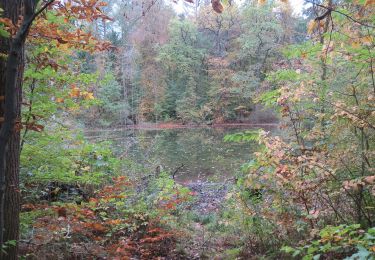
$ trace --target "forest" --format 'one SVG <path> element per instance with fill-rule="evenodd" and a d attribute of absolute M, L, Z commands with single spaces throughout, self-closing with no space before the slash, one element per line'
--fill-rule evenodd
<path fill-rule="evenodd" d="M 31 259 L 229 259 L 294 259 L 311 260 L 338 259 L 375 259 L 375 0 L 81 0 L 0 0 L 0 260 Z"/>

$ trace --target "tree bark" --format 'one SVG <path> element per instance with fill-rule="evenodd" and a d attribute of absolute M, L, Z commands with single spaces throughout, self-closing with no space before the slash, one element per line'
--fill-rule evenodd
<path fill-rule="evenodd" d="M 20 203 L 19 180 L 19 168 L 20 146 L 20 131 L 13 131 L 7 146 L 5 158 L 6 167 L 5 170 L 4 205 L 4 212 L 3 216 L 4 220 L 4 226 L 3 241 L 18 240 L 19 236 L 19 219 Z M 21 105 L 22 82 L 24 63 L 24 51 L 22 47 L 20 51 L 21 54 L 18 58 L 18 68 L 16 73 L 15 94 L 15 111 L 16 120 L 20 118 Z M 14 24 L 17 24 L 18 18 L 21 13 L 21 8 L 22 0 L 0 0 L 0 6 L 4 11 L 3 16 L 12 20 Z M 0 97 L 5 95 L 6 76 L 5 76 L 7 59 L 3 56 L 0 60 Z M 7 55 L 10 53 L 11 43 L 11 38 L 0 38 L 0 53 Z M 7 251 L 7 254 L 2 257 L 4 259 L 17 259 L 18 246 L 14 247 L 10 247 Z M 0 116 L 4 118 L 5 106 L 4 99 L 0 105 Z"/>

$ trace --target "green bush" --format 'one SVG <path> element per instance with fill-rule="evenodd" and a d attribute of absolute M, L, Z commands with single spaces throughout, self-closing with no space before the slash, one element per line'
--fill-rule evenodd
<path fill-rule="evenodd" d="M 296 257 L 306 260 L 331 259 L 374 259 L 375 255 L 375 227 L 369 228 L 367 231 L 361 230 L 359 224 L 355 224 L 351 225 L 327 226 L 319 232 L 319 238 L 311 241 L 300 247 L 294 247 L 286 246 L 282 247 L 282 251 Z"/>

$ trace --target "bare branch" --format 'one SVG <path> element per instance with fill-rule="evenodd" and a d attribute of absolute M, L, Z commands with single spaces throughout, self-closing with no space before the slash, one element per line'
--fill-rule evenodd
<path fill-rule="evenodd" d="M 370 25 L 356 19 L 342 12 L 337 10 L 332 7 L 325 6 L 317 3 L 313 1 L 305 0 L 306 2 L 325 9 L 328 10 L 322 15 L 314 19 L 317 20 L 322 20 L 332 12 L 335 12 L 344 16 L 348 19 L 363 26 L 371 28 L 375 28 L 375 26 L 374 25 Z"/>

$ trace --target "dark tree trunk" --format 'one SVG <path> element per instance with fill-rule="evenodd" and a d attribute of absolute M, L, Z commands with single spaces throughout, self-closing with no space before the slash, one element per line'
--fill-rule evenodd
<path fill-rule="evenodd" d="M 6 161 L 5 180 L 4 209 L 4 241 L 18 240 L 19 236 L 19 219 L 20 203 L 19 180 L 19 168 L 20 146 L 20 135 L 19 131 L 13 131 L 7 146 L 6 156 L 5 163 Z M 24 64 L 24 52 L 22 49 L 19 58 L 19 65 L 17 71 L 17 76 L 15 89 L 16 93 L 15 108 L 16 120 L 20 122 L 20 110 L 22 87 L 22 80 Z M 3 17 L 6 17 L 12 20 L 15 25 L 21 12 L 21 6 L 22 0 L 0 0 L 0 7 L 4 10 Z M 5 96 L 5 84 L 6 58 L 1 54 L 0 63 L 0 96 Z M 4 38 L 0 38 L 0 53 L 8 55 L 10 53 L 11 39 Z M 17 259 L 18 246 L 7 249 L 7 255 L 3 256 L 4 259 Z M 4 117 L 4 100 L 2 100 L 0 107 L 0 117 Z"/>

